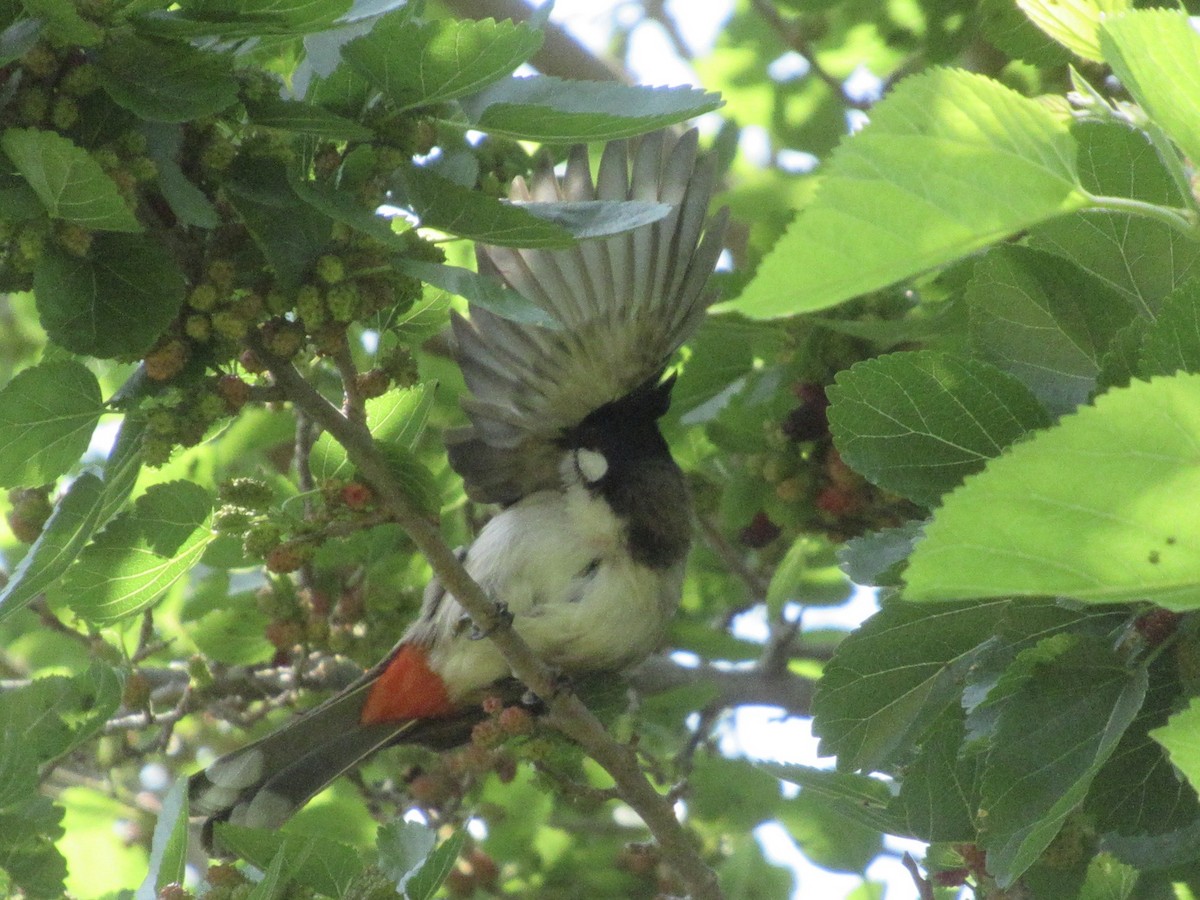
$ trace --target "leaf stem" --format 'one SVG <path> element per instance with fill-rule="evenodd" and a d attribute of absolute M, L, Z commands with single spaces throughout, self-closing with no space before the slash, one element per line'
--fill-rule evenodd
<path fill-rule="evenodd" d="M 1132 198 L 1102 195 L 1095 195 L 1087 194 L 1091 205 L 1083 210 L 1118 212 L 1154 219 L 1163 223 L 1193 240 L 1200 241 L 1200 219 L 1194 210 L 1183 208 L 1169 207 Z"/>

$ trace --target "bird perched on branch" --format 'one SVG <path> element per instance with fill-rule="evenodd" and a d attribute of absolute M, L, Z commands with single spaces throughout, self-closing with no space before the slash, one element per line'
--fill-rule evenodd
<path fill-rule="evenodd" d="M 569 675 L 620 670 L 642 660 L 659 644 L 678 605 L 691 530 L 690 504 L 684 479 L 657 425 L 669 404 L 673 378 L 662 377 L 674 352 L 696 330 L 714 296 L 707 285 L 721 247 L 725 213 L 707 217 L 714 176 L 711 160 L 698 158 L 695 131 L 676 140 L 662 133 L 606 145 L 594 183 L 585 147 L 574 148 L 562 177 L 544 165 L 528 185 L 516 181 L 510 196 L 517 201 L 650 201 L 667 207 L 665 217 L 617 235 L 581 241 L 567 249 L 479 248 L 480 271 L 496 276 L 555 320 L 556 328 L 518 323 L 474 306 L 452 322 L 457 356 L 469 393 L 461 400 L 469 425 L 446 434 L 449 457 L 472 499 L 502 506 L 460 558 L 482 588 L 511 614 L 513 628 L 545 662 Z M 404 741 L 446 746 L 464 740 L 486 688 L 512 675 L 494 643 L 480 639 L 460 605 L 435 580 L 426 590 L 421 614 L 389 655 L 350 687 L 270 735 L 213 763 L 189 783 L 193 813 L 249 826 L 276 827 L 334 779 L 381 747 Z"/>

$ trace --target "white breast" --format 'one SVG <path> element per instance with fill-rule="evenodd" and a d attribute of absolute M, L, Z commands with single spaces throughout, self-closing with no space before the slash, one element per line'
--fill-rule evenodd
<path fill-rule="evenodd" d="M 565 492 L 541 492 L 524 499 L 489 522 L 470 549 L 464 565 L 492 597 L 507 604 L 517 631 L 543 660 L 567 673 L 619 669 L 646 656 L 660 641 L 678 603 L 682 580 L 682 564 L 664 572 L 634 563 L 625 547 L 620 523 L 603 501 L 594 497 L 583 487 L 575 484 Z M 475 691 L 510 673 L 491 641 L 470 639 L 469 632 L 455 626 L 461 617 L 461 607 L 447 596 L 438 612 L 439 637 L 430 649 L 431 661 L 455 697 Z"/>

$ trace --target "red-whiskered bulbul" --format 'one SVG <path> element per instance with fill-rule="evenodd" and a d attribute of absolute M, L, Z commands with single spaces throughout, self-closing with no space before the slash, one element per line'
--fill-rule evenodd
<path fill-rule="evenodd" d="M 518 323 L 473 306 L 452 321 L 455 353 L 469 393 L 461 400 L 469 424 L 445 435 L 450 459 L 472 499 L 502 507 L 461 555 L 464 567 L 490 596 L 506 607 L 516 631 L 545 662 L 569 675 L 621 670 L 644 659 L 661 641 L 679 602 L 692 525 L 686 484 L 657 425 L 668 407 L 673 379 L 662 379 L 669 359 L 700 323 L 714 295 L 706 286 L 719 254 L 726 215 L 707 216 L 715 176 L 710 159 L 699 159 L 693 130 L 677 140 L 658 132 L 635 143 L 608 143 L 593 183 L 586 147 L 573 149 L 562 178 L 544 165 L 529 182 L 515 181 L 510 198 L 520 202 L 648 200 L 670 208 L 664 218 L 616 235 L 580 241 L 567 249 L 479 248 L 479 265 L 557 320 L 557 328 Z M 442 747 L 465 739 L 487 688 L 512 676 L 493 642 L 479 639 L 461 606 L 434 581 L 425 592 L 422 613 L 387 657 L 351 686 L 268 736 L 218 760 L 190 780 L 192 812 L 249 826 L 276 827 L 340 774 L 384 746 L 408 740 Z"/>

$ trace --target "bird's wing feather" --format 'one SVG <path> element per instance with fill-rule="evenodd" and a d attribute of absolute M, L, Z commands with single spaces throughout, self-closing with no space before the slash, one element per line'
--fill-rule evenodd
<path fill-rule="evenodd" d="M 513 322 L 472 305 L 468 318 L 454 317 L 455 352 L 469 391 L 462 404 L 470 425 L 447 435 L 451 463 L 463 477 L 469 495 L 482 502 L 512 503 L 534 490 L 558 487 L 556 440 L 595 409 L 620 398 L 660 372 L 671 356 L 696 328 L 715 295 L 704 289 L 720 252 L 726 216 L 706 217 L 715 178 L 710 160 L 697 158 L 697 136 L 693 130 L 674 142 L 663 133 L 650 134 L 633 147 L 622 141 L 607 144 L 594 182 L 585 147 L 574 148 L 561 178 L 544 166 L 528 182 L 516 181 L 510 195 L 517 201 L 639 200 L 663 203 L 671 207 L 664 219 L 611 236 L 581 241 L 573 247 L 556 249 L 479 248 L 479 271 L 493 274 L 553 317 L 562 327 L 550 328 Z"/>

